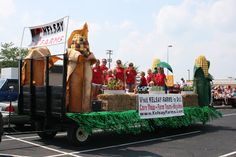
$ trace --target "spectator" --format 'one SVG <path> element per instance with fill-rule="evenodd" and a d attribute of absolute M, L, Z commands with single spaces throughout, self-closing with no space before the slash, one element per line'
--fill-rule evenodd
<path fill-rule="evenodd" d="M 232 96 L 232 89 L 230 85 L 226 86 L 225 87 L 224 92 L 224 96 L 225 104 L 228 104 L 229 98 L 233 97 Z"/>
<path fill-rule="evenodd" d="M 127 88 L 129 92 L 133 92 L 134 88 L 135 88 L 136 78 L 137 73 L 133 66 L 133 63 L 129 63 L 129 67 L 125 70 L 126 82 L 126 88 Z"/>
<path fill-rule="evenodd" d="M 181 81 L 180 88 L 182 88 L 188 85 L 186 83 L 184 79 L 184 78 L 181 78 Z"/>
<path fill-rule="evenodd" d="M 236 88 L 234 88 L 232 93 L 234 97 L 235 95 L 236 97 Z"/>

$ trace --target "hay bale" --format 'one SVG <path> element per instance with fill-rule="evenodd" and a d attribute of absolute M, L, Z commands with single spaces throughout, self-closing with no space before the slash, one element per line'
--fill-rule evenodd
<path fill-rule="evenodd" d="M 133 94 L 100 94 L 99 96 L 98 94 L 98 99 L 101 100 L 103 105 L 101 106 L 105 106 L 107 107 L 103 107 L 107 109 L 107 111 L 118 111 L 131 110 L 136 109 L 137 99 L 137 95 Z"/>
<path fill-rule="evenodd" d="M 183 106 L 185 107 L 198 106 L 198 95 L 195 93 L 191 94 L 182 94 L 183 102 Z"/>
<path fill-rule="evenodd" d="M 128 105 L 128 109 L 130 109 L 134 110 L 138 108 L 138 95 L 134 94 L 130 94 L 129 97 L 130 95 L 130 100 Z"/>
<path fill-rule="evenodd" d="M 138 101 L 138 95 L 134 94 L 99 94 L 97 99 L 102 101 L 102 109 L 106 111 L 118 111 L 133 110 L 137 109 Z M 182 94 L 183 102 L 183 106 L 185 107 L 198 106 L 198 95 L 194 93 L 195 94 Z"/>

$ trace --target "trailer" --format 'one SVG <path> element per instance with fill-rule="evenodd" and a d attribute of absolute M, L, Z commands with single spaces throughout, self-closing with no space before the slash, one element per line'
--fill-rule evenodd
<path fill-rule="evenodd" d="M 38 136 L 45 140 L 54 138 L 58 131 L 67 131 L 67 136 L 71 144 L 81 144 L 87 141 L 90 135 L 96 130 L 109 131 L 114 131 L 118 133 L 130 133 L 137 134 L 143 131 L 152 131 L 159 127 L 179 128 L 177 127 L 188 126 L 200 122 L 204 124 L 213 118 L 221 117 L 221 114 L 213 108 L 209 106 L 199 107 L 200 106 L 190 107 L 184 107 L 183 109 L 184 115 L 175 117 L 156 118 L 144 119 L 140 118 L 139 108 L 138 104 L 134 104 L 137 108 L 118 111 L 102 111 L 101 106 L 101 101 L 90 101 L 91 112 L 72 112 L 68 111 L 68 107 L 66 104 L 67 84 L 68 54 L 66 53 L 61 55 L 63 59 L 62 84 L 60 85 L 49 85 L 50 76 L 49 74 L 50 68 L 49 64 L 51 56 L 48 55 L 42 58 L 45 65 L 45 71 L 44 75 L 45 77 L 43 85 L 36 85 L 34 81 L 34 73 L 38 73 L 38 71 L 34 71 L 34 64 L 40 58 L 34 58 L 28 59 L 29 65 L 29 84 L 23 86 L 22 81 L 19 81 L 19 90 L 18 111 L 20 115 L 28 115 L 35 126 Z M 22 70 L 24 59 L 19 61 L 19 80 L 22 80 Z"/>

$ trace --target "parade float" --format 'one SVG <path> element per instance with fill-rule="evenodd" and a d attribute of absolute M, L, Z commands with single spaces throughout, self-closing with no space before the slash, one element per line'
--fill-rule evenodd
<path fill-rule="evenodd" d="M 97 86 L 92 85 L 91 81 L 92 77 L 91 67 L 96 61 L 95 55 L 89 50 L 88 33 L 88 26 L 86 23 L 83 28 L 73 31 L 70 36 L 68 42 L 68 49 L 66 53 L 60 56 L 50 55 L 48 48 L 32 48 L 28 56 L 24 59 L 20 60 L 19 64 L 20 76 L 20 89 L 18 105 L 19 110 L 19 114 L 28 115 L 35 124 L 39 136 L 43 139 L 49 139 L 54 137 L 58 131 L 67 131 L 67 135 L 71 143 L 79 144 L 85 142 L 95 129 L 106 131 L 113 131 L 119 133 L 130 133 L 137 134 L 146 131 L 153 131 L 157 128 L 163 127 L 172 128 L 176 128 L 184 126 L 188 126 L 198 122 L 205 123 L 214 118 L 222 117 L 220 113 L 208 105 L 211 103 L 206 95 L 209 95 L 208 87 L 205 88 L 205 85 L 210 85 L 209 73 L 205 66 L 210 64 L 200 60 L 196 62 L 194 78 L 194 87 L 196 87 L 196 93 L 183 95 L 179 94 L 149 93 L 144 94 L 108 93 L 97 94 Z M 54 86 L 49 84 L 50 77 L 49 73 L 54 64 L 57 60 L 63 60 L 62 86 Z M 110 90 L 120 89 L 119 85 L 113 85 Z M 156 87 L 156 92 L 160 88 Z M 202 86 L 204 83 L 204 90 Z"/>

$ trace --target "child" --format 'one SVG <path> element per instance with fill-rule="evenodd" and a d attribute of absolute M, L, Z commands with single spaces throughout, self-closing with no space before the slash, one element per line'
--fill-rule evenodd
<path fill-rule="evenodd" d="M 167 93 L 166 78 L 166 75 L 164 73 L 164 69 L 162 67 L 158 67 L 158 72 L 155 77 L 156 85 L 159 86 L 163 87 L 163 90 L 164 88 L 166 95 Z"/>
<path fill-rule="evenodd" d="M 107 72 L 107 74 L 105 78 L 105 84 L 108 84 L 108 82 L 115 79 L 114 75 L 113 74 L 111 69 L 110 68 Z"/>
<path fill-rule="evenodd" d="M 117 60 L 116 63 L 117 64 L 115 68 L 115 72 L 116 71 L 114 74 L 116 78 L 117 81 L 120 80 L 123 82 L 125 82 L 124 73 L 125 75 L 125 69 L 123 67 L 121 60 Z"/>
<path fill-rule="evenodd" d="M 134 88 L 135 88 L 136 78 L 137 73 L 133 66 L 133 63 L 129 63 L 129 67 L 125 70 L 126 80 L 126 86 L 129 92 L 133 92 Z"/>
<path fill-rule="evenodd" d="M 141 78 L 140 77 L 140 82 L 139 87 L 147 86 L 147 81 L 145 77 L 145 72 L 142 71 L 140 74 Z"/>
<path fill-rule="evenodd" d="M 146 80 L 147 78 L 147 83 L 149 86 L 153 85 L 153 82 L 155 85 L 155 75 L 153 74 L 151 69 L 148 69 L 147 74 L 148 74 Z"/>
<path fill-rule="evenodd" d="M 135 90 L 135 94 L 138 93 L 146 93 L 147 81 L 145 77 L 145 73 L 144 72 L 140 72 L 140 76 L 141 76 L 139 85 L 137 86 L 136 86 Z"/>

